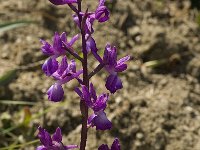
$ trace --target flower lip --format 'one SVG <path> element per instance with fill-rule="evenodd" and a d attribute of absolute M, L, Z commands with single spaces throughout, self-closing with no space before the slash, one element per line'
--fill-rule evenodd
<path fill-rule="evenodd" d="M 108 119 L 105 112 L 103 110 L 99 110 L 101 111 L 95 113 L 96 115 L 97 116 L 93 118 L 92 122 L 98 131 L 99 130 L 106 130 L 111 129 L 112 125 L 112 124 Z"/>
<path fill-rule="evenodd" d="M 55 84 L 51 86 L 47 92 L 48 98 L 49 100 L 55 102 L 59 102 L 63 99 L 64 93 L 64 91 L 61 85 L 62 84 L 55 83 Z"/>

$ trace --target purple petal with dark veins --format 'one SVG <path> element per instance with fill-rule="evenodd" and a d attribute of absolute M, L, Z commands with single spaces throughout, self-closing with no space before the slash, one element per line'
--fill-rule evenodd
<path fill-rule="evenodd" d="M 58 33 L 59 32 L 55 32 L 55 34 L 53 38 L 53 46 L 54 50 L 57 54 L 61 54 L 64 53 L 64 49 L 62 47 L 62 42 L 61 38 Z"/>
<path fill-rule="evenodd" d="M 107 44 L 105 48 L 104 55 L 103 59 L 104 63 L 110 66 L 112 66 L 116 65 L 117 61 L 117 51 L 116 47 L 112 47 L 110 44 Z"/>
<path fill-rule="evenodd" d="M 106 105 L 108 98 L 108 94 L 103 94 L 99 96 L 93 105 L 92 109 L 96 112 L 101 111 L 99 110 L 104 110 L 105 109 L 107 105 Z"/>

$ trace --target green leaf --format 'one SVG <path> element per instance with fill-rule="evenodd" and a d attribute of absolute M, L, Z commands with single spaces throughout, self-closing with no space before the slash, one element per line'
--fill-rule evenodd
<path fill-rule="evenodd" d="M 0 33 L 10 30 L 21 27 L 23 27 L 29 24 L 34 23 L 36 22 L 32 21 L 16 21 L 14 22 L 8 22 L 0 24 Z"/>
<path fill-rule="evenodd" d="M 31 145 L 35 144 L 39 142 L 39 140 L 33 140 L 35 141 L 30 141 L 23 144 L 20 144 L 6 147 L 0 148 L 0 150 L 6 150 L 19 149 L 25 147 L 29 145 Z"/>
<path fill-rule="evenodd" d="M 37 103 L 34 102 L 22 101 L 8 100 L 0 100 L 0 104 L 11 105 L 34 105 Z"/>
<path fill-rule="evenodd" d="M 3 86 L 9 84 L 17 75 L 17 69 L 14 69 L 6 72 L 1 76 L 0 77 L 0 86 Z"/>

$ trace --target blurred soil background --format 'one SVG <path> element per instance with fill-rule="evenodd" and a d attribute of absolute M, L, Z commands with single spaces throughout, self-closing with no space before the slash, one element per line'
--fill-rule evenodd
<path fill-rule="evenodd" d="M 111 95 L 107 112 L 108 117 L 112 120 L 113 124 L 112 130 L 103 132 L 99 131 L 96 133 L 95 129 L 90 129 L 87 146 L 87 150 L 96 150 L 99 145 L 106 143 L 110 145 L 115 137 L 119 137 L 121 144 L 123 150 L 200 150 L 200 54 L 200 0 L 114 0 L 106 2 L 111 11 L 111 18 L 107 23 L 101 24 L 95 24 L 95 33 L 94 37 L 97 43 L 100 53 L 102 53 L 105 45 L 108 41 L 118 47 L 119 58 L 129 54 L 135 58 L 129 62 L 129 66 L 127 71 L 121 74 L 124 88 L 114 95 Z M 77 31 L 71 17 L 72 13 L 70 9 L 66 6 L 55 7 L 46 0 L 0 0 L 0 24 L 19 21 L 26 22 L 23 26 L 10 30 L 0 31 L 0 150 L 7 150 L 18 149 L 33 150 L 39 143 L 36 138 L 38 125 L 45 127 L 50 133 L 54 132 L 57 126 L 61 127 L 64 134 L 64 144 L 79 144 L 80 137 L 81 121 L 79 109 L 79 98 L 73 91 L 74 87 L 77 86 L 77 82 L 71 82 L 65 86 L 65 100 L 61 103 L 57 104 L 49 102 L 45 93 L 50 86 L 54 83 L 54 80 L 45 76 L 41 70 L 41 64 L 45 61 L 46 57 L 41 53 L 40 49 L 41 45 L 39 39 L 45 39 L 50 42 L 55 31 L 61 32 L 66 31 L 71 38 Z M 95 77 L 91 79 L 99 92 L 106 91 L 104 87 L 106 74 L 102 71 Z M 98 0 L 84 0 L 85 5 L 94 10 L 98 3 Z M 95 60 L 91 56 L 90 61 L 90 72 L 96 65 Z M 80 45 L 74 47 L 80 52 Z"/>

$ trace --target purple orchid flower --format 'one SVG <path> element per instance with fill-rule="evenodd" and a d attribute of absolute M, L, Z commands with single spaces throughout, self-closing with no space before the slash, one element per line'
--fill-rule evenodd
<path fill-rule="evenodd" d="M 76 72 L 76 64 L 74 60 L 71 60 L 70 64 L 68 64 L 66 55 L 64 56 L 58 68 L 51 76 L 55 78 L 58 81 L 53 85 L 51 86 L 47 92 L 48 96 L 48 99 L 54 102 L 58 102 L 62 100 L 64 95 L 64 91 L 62 87 L 62 84 L 64 84 L 75 78 L 78 78 L 79 76 L 82 72 L 82 70 L 80 70 Z"/>
<path fill-rule="evenodd" d="M 112 125 L 112 123 L 108 120 L 105 112 L 104 111 L 107 105 L 106 105 L 108 98 L 108 94 L 106 94 L 104 93 L 97 97 L 96 92 L 94 88 L 92 82 L 90 85 L 90 92 L 87 87 L 83 85 L 82 88 L 82 93 L 77 87 L 75 90 L 78 95 L 84 100 L 88 107 L 92 109 L 94 112 L 88 119 L 88 124 L 93 127 L 94 126 L 96 126 L 96 129 L 99 130 L 104 130 L 111 129 Z"/>
<path fill-rule="evenodd" d="M 49 44 L 49 43 L 41 39 L 42 40 L 40 40 L 43 45 L 42 44 L 41 50 L 44 54 L 50 56 L 45 62 L 42 67 L 42 69 L 45 73 L 47 76 L 51 76 L 58 68 L 58 63 L 56 59 L 58 57 L 65 54 L 66 51 L 63 45 L 64 42 L 65 46 L 72 47 L 73 44 L 78 40 L 79 36 L 78 34 L 73 37 L 69 42 L 67 40 L 66 33 L 64 32 L 60 35 L 56 32 L 53 38 L 53 45 Z"/>
<path fill-rule="evenodd" d="M 46 130 L 41 127 L 38 127 L 39 132 L 38 135 L 39 138 L 42 145 L 37 147 L 37 149 L 35 150 L 68 150 L 78 148 L 78 146 L 76 145 L 69 145 L 67 146 L 63 145 L 62 140 L 62 136 L 61 129 L 58 127 L 52 137 L 50 135 Z"/>
<path fill-rule="evenodd" d="M 102 61 L 105 65 L 105 68 L 109 73 L 110 74 L 107 78 L 106 83 L 106 87 L 111 93 L 115 93 L 117 90 L 122 88 L 123 86 L 121 81 L 117 74 L 118 72 L 122 72 L 126 70 L 127 68 L 127 64 L 125 64 L 129 59 L 130 61 L 130 57 L 129 55 L 124 57 L 117 61 L 117 50 L 115 46 L 113 47 L 109 44 L 107 44 L 105 50 L 103 60 L 99 62 L 102 63 Z"/>
<path fill-rule="evenodd" d="M 48 0 L 55 5 L 61 5 L 68 4 L 77 3 L 77 0 Z"/>
<path fill-rule="evenodd" d="M 111 149 L 109 148 L 107 144 L 103 144 L 97 149 L 99 150 L 120 150 L 120 147 L 119 140 L 120 139 L 116 138 L 113 143 L 111 147 Z"/>
<path fill-rule="evenodd" d="M 53 45 L 50 44 L 44 40 L 40 40 L 43 45 L 42 44 L 41 50 L 44 54 L 50 56 L 55 55 L 55 57 L 58 57 L 62 55 L 66 52 L 64 48 L 63 43 L 66 45 L 69 45 L 67 46 L 72 47 L 73 44 L 78 40 L 79 36 L 79 34 L 75 35 L 68 43 L 67 37 L 65 32 L 63 32 L 60 36 L 58 32 L 55 32 L 55 34 L 52 41 L 53 41 Z"/>

